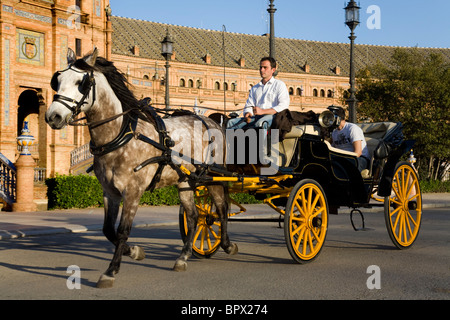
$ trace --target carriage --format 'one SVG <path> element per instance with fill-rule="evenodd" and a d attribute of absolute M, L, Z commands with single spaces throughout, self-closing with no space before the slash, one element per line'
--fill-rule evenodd
<path fill-rule="evenodd" d="M 245 192 L 253 194 L 284 216 L 284 228 L 287 247 L 294 260 L 300 263 L 312 261 L 318 256 L 324 244 L 328 226 L 328 215 L 341 207 L 353 208 L 351 216 L 356 212 L 362 214 L 358 208 L 377 205 L 383 206 L 389 235 L 396 246 L 401 249 L 410 247 L 417 237 L 421 223 L 422 203 L 417 173 L 411 163 L 399 159 L 412 148 L 413 142 L 403 139 L 401 123 L 361 124 L 371 151 L 370 171 L 364 177 L 357 168 L 357 154 L 332 148 L 325 135 L 337 124 L 337 117 L 329 109 L 311 122 L 291 125 L 280 140 L 277 129 L 263 127 L 245 132 L 244 136 L 224 136 L 224 130 L 215 120 L 190 113 L 174 113 L 163 118 L 144 100 L 139 102 L 130 90 L 125 76 L 110 61 L 98 56 L 97 48 L 79 60 L 69 48 L 67 68 L 54 74 L 50 85 L 56 93 L 45 115 L 46 121 L 52 129 L 61 129 L 68 125 L 87 125 L 91 138 L 90 149 L 94 156 L 93 169 L 103 189 L 105 214 L 103 232 L 115 247 L 114 255 L 108 268 L 96 283 L 99 288 L 111 287 L 120 268 L 123 255 L 136 260 L 144 260 L 145 252 L 140 246 L 128 244 L 128 239 L 141 196 L 145 190 L 177 184 L 180 200 L 180 230 L 184 245 L 173 269 L 177 271 L 186 271 L 188 258 L 193 254 L 198 257 L 210 257 L 221 247 L 228 254 L 238 253 L 237 245 L 231 242 L 227 233 L 227 215 L 234 215 L 246 209 L 238 204 L 239 212 L 229 213 L 228 192 Z M 116 226 L 121 204 L 120 224 Z M 243 148 L 233 141 L 245 142 Z M 196 155 L 197 149 L 202 157 L 200 162 Z M 77 118 L 83 112 L 85 117 Z M 263 156 L 254 158 L 262 152 Z"/>
<path fill-rule="evenodd" d="M 339 120 L 331 108 L 320 115 L 315 123 L 293 125 L 282 139 L 277 140 L 276 173 L 271 176 L 261 176 L 261 168 L 265 165 L 228 165 L 229 173 L 215 180 L 228 182 L 230 193 L 250 193 L 284 216 L 284 233 L 287 247 L 292 258 L 299 263 L 310 262 L 318 256 L 325 242 L 328 225 L 328 214 L 336 214 L 339 207 L 351 207 L 350 220 L 355 231 L 364 230 L 364 216 L 359 208 L 383 207 L 387 230 L 392 241 L 397 248 L 404 249 L 410 247 L 418 236 L 421 221 L 422 203 L 417 173 L 413 165 L 412 147 L 415 142 L 405 140 L 402 133 L 402 124 L 392 122 L 358 123 L 364 133 L 371 157 L 368 169 L 360 173 L 357 167 L 357 154 L 332 147 L 327 138 L 327 134 L 337 127 Z M 205 188 L 201 185 L 196 188 L 196 204 L 199 215 L 193 246 L 193 254 L 199 258 L 211 257 L 219 248 L 220 240 L 220 226 L 214 205 Z M 187 232 L 185 212 L 181 204 L 180 209 L 180 231 L 184 240 Z M 243 213 L 247 210 L 240 204 L 231 200 L 238 209 L 229 213 L 229 217 Z M 259 148 L 267 148 L 269 138 L 257 142 Z M 268 133 L 256 137 L 270 137 L 270 131 L 263 128 L 258 129 Z M 399 160 L 411 150 L 409 161 Z M 248 151 L 252 142 L 250 138 L 244 150 Z M 249 155 L 244 158 L 248 161 Z"/>

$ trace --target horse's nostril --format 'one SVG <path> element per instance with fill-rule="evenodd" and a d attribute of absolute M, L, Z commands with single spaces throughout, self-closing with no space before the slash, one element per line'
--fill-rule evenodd
<path fill-rule="evenodd" d="M 63 118 L 59 115 L 55 115 L 52 117 L 53 123 L 57 124 L 61 123 L 62 119 Z"/>
<path fill-rule="evenodd" d="M 59 128 L 61 124 L 63 119 L 62 118 L 59 114 L 51 114 L 50 116 L 46 115 L 45 117 L 45 121 L 53 128 Z"/>

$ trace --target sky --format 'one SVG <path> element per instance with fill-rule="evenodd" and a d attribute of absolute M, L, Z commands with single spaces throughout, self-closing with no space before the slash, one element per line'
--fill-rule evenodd
<path fill-rule="evenodd" d="M 356 43 L 365 44 L 395 46 L 408 46 L 450 48 L 450 0 L 360 0 L 360 25 L 355 29 Z M 224 30 L 231 32 L 257 35 L 261 35 L 269 32 L 268 0 L 110 0 L 113 15 L 156 22 L 213 30 Z M 274 0 L 274 6 L 277 10 L 275 14 L 275 37 L 343 43 L 349 42 L 349 29 L 345 24 L 344 8 L 349 0 Z"/>

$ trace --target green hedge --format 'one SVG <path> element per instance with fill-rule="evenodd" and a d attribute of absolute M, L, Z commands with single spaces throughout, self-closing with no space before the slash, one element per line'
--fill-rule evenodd
<path fill-rule="evenodd" d="M 450 181 L 430 180 L 421 180 L 420 183 L 421 192 L 424 193 L 446 193 L 450 192 Z"/>
<path fill-rule="evenodd" d="M 103 194 L 101 186 L 97 178 L 87 175 L 68 176 L 64 175 L 59 175 L 55 178 L 46 179 L 48 203 L 48 209 L 60 209 L 79 208 L 96 207 L 103 206 Z"/>
<path fill-rule="evenodd" d="M 103 207 L 103 192 L 100 184 L 95 176 L 83 175 L 72 176 L 60 175 L 55 178 L 47 179 L 46 183 L 48 187 L 47 195 L 48 197 L 48 209 L 65 209 L 76 208 L 99 207 Z M 176 186 L 164 187 L 166 188 L 157 189 L 152 192 L 146 191 L 140 199 L 140 205 L 179 205 L 179 198 Z M 422 193 L 439 192 L 450 192 L 450 181 L 422 180 L 420 183 Z M 236 193 L 229 196 L 240 204 L 263 203 L 255 198 L 254 196 L 247 193 Z"/>
<path fill-rule="evenodd" d="M 76 208 L 99 207 L 103 207 L 103 193 L 101 185 L 95 176 L 83 175 L 71 176 L 59 175 L 55 178 L 46 179 L 47 188 L 48 206 L 49 209 L 65 209 Z M 152 192 L 146 191 L 140 199 L 140 205 L 180 205 L 177 187 L 173 186 L 157 189 Z M 241 194 L 232 194 L 231 197 L 238 202 L 243 204 L 252 203 L 261 203 L 251 195 L 243 193 Z"/>

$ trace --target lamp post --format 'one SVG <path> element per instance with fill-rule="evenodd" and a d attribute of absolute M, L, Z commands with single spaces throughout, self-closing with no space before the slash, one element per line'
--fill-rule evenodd
<path fill-rule="evenodd" d="M 270 45 L 270 51 L 269 55 L 270 57 L 275 59 L 275 40 L 274 21 L 274 13 L 275 13 L 277 9 L 275 9 L 273 4 L 273 0 L 270 0 L 270 4 L 268 9 L 266 10 L 269 12 L 270 16 L 270 33 L 269 37 Z"/>
<path fill-rule="evenodd" d="M 354 30 L 359 23 L 359 13 L 360 7 L 356 4 L 354 0 L 351 0 L 344 9 L 345 9 L 345 24 L 349 27 L 351 32 L 349 37 L 350 41 L 350 87 L 349 91 L 350 93 L 350 97 L 347 101 L 349 108 L 349 121 L 355 123 L 356 121 L 356 108 L 357 100 L 355 94 L 355 74 L 353 57 L 354 45 L 354 40 L 357 38 L 354 34 Z"/>
<path fill-rule="evenodd" d="M 165 86 L 165 109 L 170 109 L 169 87 L 169 70 L 170 66 L 169 63 L 169 59 L 171 58 L 173 51 L 173 42 L 170 34 L 168 29 L 165 37 L 161 43 L 162 47 L 161 53 L 164 57 L 166 60 L 165 69 L 166 67 Z"/>

